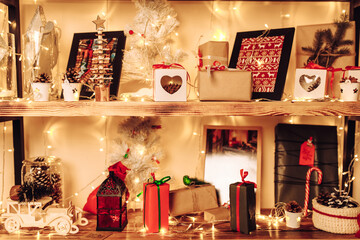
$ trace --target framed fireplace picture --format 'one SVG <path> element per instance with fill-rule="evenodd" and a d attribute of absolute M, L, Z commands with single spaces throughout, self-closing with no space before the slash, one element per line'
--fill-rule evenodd
<path fill-rule="evenodd" d="M 280 100 L 284 89 L 292 46 L 295 28 L 285 28 L 281 29 L 271 29 L 262 31 L 240 32 L 237 33 L 230 61 L 229 68 L 235 68 L 247 71 L 251 71 L 253 75 L 253 91 L 252 98 L 257 99 L 262 98 L 274 100 Z"/>
<path fill-rule="evenodd" d="M 67 69 L 74 68 L 79 74 L 81 79 L 86 80 L 93 76 L 91 71 L 93 59 L 93 52 L 96 47 L 97 36 L 97 32 L 90 32 L 88 33 L 75 33 L 73 39 L 71 50 L 68 62 Z M 104 50 L 105 56 L 104 61 L 108 63 L 107 68 L 109 69 L 106 77 L 111 77 L 112 81 L 110 87 L 110 95 L 117 95 L 119 88 L 123 55 L 123 50 L 125 47 L 125 42 L 126 38 L 123 31 L 113 31 L 111 32 L 103 32 L 103 41 L 106 42 Z M 90 98 L 93 94 L 93 90 L 83 84 L 80 95 L 80 98 Z"/>
<path fill-rule="evenodd" d="M 261 170 L 262 131 L 260 127 L 248 127 L 226 126 L 205 126 L 204 133 L 204 149 L 206 149 L 205 156 L 203 163 L 204 174 L 203 178 L 205 182 L 213 184 L 218 191 L 219 201 L 221 205 L 229 201 L 229 185 L 236 182 L 241 182 L 240 169 L 243 169 L 249 173 L 245 180 L 257 183 L 256 194 L 256 213 L 260 213 Z"/>

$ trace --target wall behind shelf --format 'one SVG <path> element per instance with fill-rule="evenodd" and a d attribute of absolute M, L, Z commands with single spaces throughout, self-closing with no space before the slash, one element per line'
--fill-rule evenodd
<path fill-rule="evenodd" d="M 212 39 L 213 35 L 223 33 L 230 44 L 230 56 L 236 32 L 264 29 L 265 22 L 272 28 L 290 27 L 300 25 L 330 23 L 341 14 L 342 9 L 349 9 L 349 3 L 339 2 L 328 3 L 324 2 L 279 2 L 203 1 L 178 1 L 170 3 L 177 12 L 180 23 L 178 40 L 174 46 L 187 50 L 190 56 L 186 62 L 182 63 L 189 72 L 193 80 L 196 74 L 196 60 L 192 53 L 197 49 L 199 37 L 203 35 L 202 42 Z M 54 128 L 49 144 L 53 147 L 48 153 L 59 157 L 63 160 L 66 174 L 65 195 L 69 196 L 83 187 L 104 168 L 105 158 L 105 152 L 99 152 L 99 137 L 104 134 L 104 122 L 101 117 L 55 118 L 25 117 L 26 156 L 44 155 L 44 138 L 49 128 Z M 268 208 L 274 206 L 274 128 L 277 123 L 288 122 L 290 118 L 276 117 L 263 118 L 247 117 L 169 117 L 163 119 L 163 132 L 162 136 L 167 157 L 162 161 L 158 176 L 169 175 L 173 177 L 172 188 L 180 188 L 183 174 L 194 175 L 198 167 L 201 137 L 192 135 L 193 131 L 202 131 L 204 124 L 251 126 L 262 126 L 264 131 L 262 189 L 262 208 Z M 110 31 L 122 30 L 126 24 L 132 23 L 135 13 L 135 8 L 132 2 L 110 1 L 60 1 L 38 0 L 37 3 L 43 6 L 47 20 L 56 20 L 62 31 L 62 36 L 60 40 L 60 54 L 58 70 L 60 74 L 65 71 L 70 50 L 73 34 L 80 32 L 91 32 L 95 30 L 92 21 L 100 12 L 107 12 L 108 20 L 105 27 Z M 20 0 L 22 33 L 24 33 L 30 22 L 36 8 L 34 1 L 26 0 Z M 294 117 L 294 123 L 335 125 L 337 118 L 329 117 Z M 290 61 L 288 79 L 284 91 L 291 95 L 293 86 L 292 81 L 295 71 L 295 50 Z M 87 188 L 74 202 L 81 207 L 84 203 L 91 188 Z M 117 123 L 124 118 L 116 117 L 110 117 L 108 129 L 116 129 Z M 140 87 L 136 83 L 120 87 L 122 92 Z M 117 132 L 108 130 L 109 141 Z M 211 10 L 217 8 L 221 9 L 218 14 L 212 15 Z M 290 18 L 283 17 L 290 13 Z"/>

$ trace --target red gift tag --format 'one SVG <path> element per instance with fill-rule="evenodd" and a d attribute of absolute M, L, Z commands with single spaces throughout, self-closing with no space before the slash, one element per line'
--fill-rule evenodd
<path fill-rule="evenodd" d="M 314 144 L 312 142 L 312 137 L 309 138 L 311 139 L 309 139 L 302 144 L 301 147 L 300 153 L 299 164 L 300 165 L 314 166 L 314 162 L 315 148 Z"/>

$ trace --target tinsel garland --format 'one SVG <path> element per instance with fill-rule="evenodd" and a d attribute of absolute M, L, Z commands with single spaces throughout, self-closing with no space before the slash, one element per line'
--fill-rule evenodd
<path fill-rule="evenodd" d="M 159 143 L 159 138 L 158 131 L 161 127 L 159 124 L 159 118 L 153 117 L 147 117 L 143 118 L 139 117 L 130 117 L 119 124 L 119 137 L 114 140 L 112 153 L 109 154 L 109 164 L 113 164 L 119 161 L 128 168 L 130 169 L 127 173 L 125 180 L 126 187 L 127 187 L 130 194 L 129 200 L 131 201 L 135 200 L 137 196 L 142 190 L 144 181 L 145 183 L 152 172 L 155 172 L 158 168 L 159 159 L 162 157 L 162 150 Z"/>

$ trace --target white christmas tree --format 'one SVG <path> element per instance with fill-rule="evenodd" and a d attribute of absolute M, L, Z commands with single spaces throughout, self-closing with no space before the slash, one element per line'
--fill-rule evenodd
<path fill-rule="evenodd" d="M 178 63 L 187 55 L 181 50 L 172 51 L 172 45 L 174 44 L 173 37 L 178 34 L 174 31 L 179 24 L 176 18 L 176 13 L 165 0 L 135 0 L 135 5 L 138 10 L 133 23 L 125 27 L 125 32 L 127 39 L 129 49 L 124 52 L 123 64 L 122 83 L 134 80 L 146 82 L 151 86 L 152 78 L 152 65 L 155 64 L 164 62 L 169 64 L 172 63 Z"/>
<path fill-rule="evenodd" d="M 112 153 L 109 155 L 110 165 L 111 165 L 119 161 L 129 169 L 126 176 L 125 181 L 126 187 L 128 188 L 130 195 L 129 201 L 138 201 L 137 197 L 142 191 L 144 181 L 145 183 L 151 177 L 151 173 L 156 171 L 158 168 L 159 161 L 162 157 L 162 150 L 159 142 L 160 138 L 158 132 L 161 127 L 159 118 L 153 117 L 147 117 L 143 118 L 139 117 L 130 117 L 119 125 L 119 138 L 115 140 Z"/>

